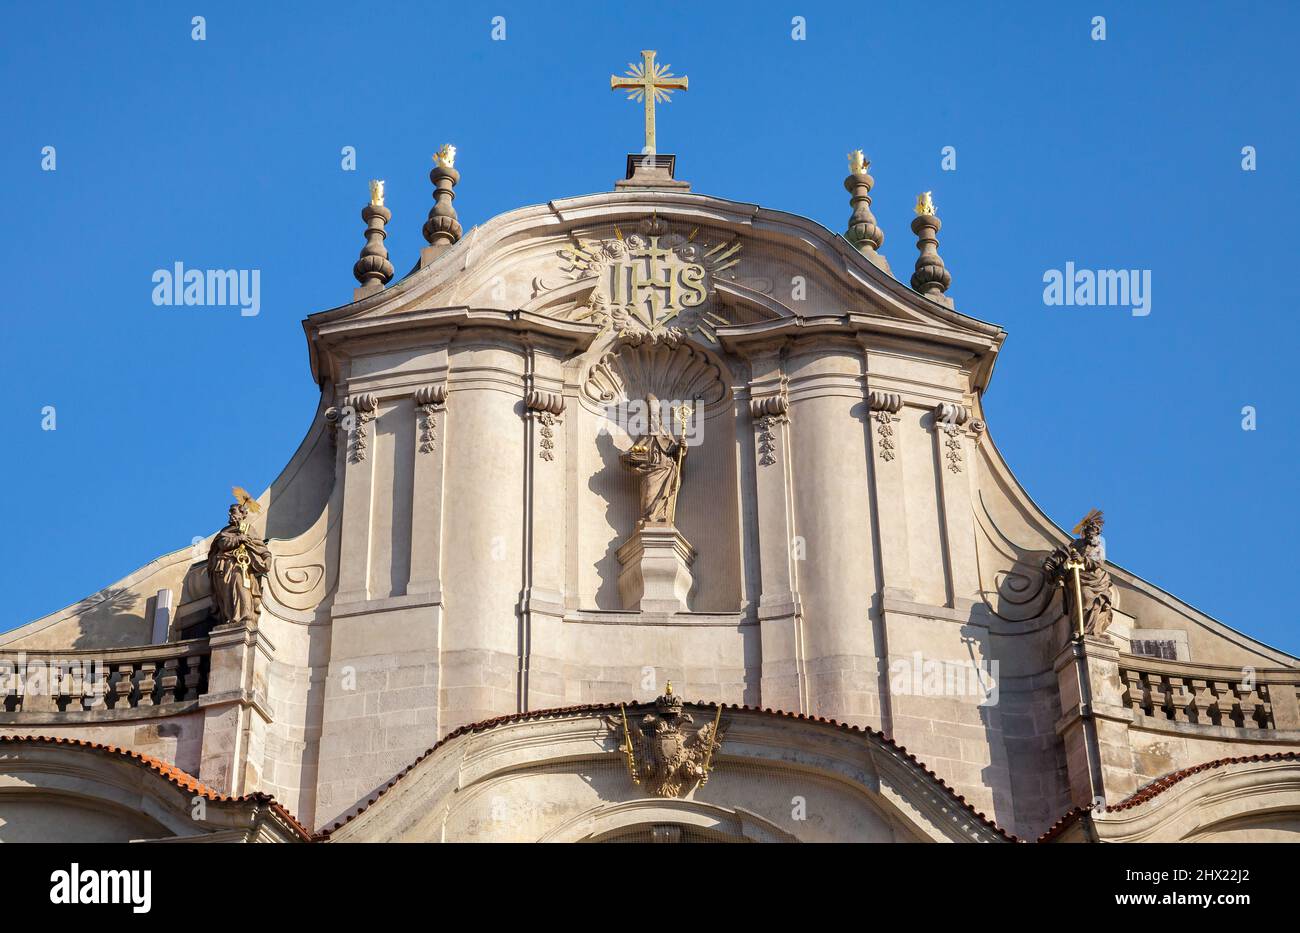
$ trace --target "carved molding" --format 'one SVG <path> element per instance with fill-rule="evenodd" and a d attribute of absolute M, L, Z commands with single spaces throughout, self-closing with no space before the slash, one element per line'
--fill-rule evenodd
<path fill-rule="evenodd" d="M 435 416 L 437 412 L 443 410 L 447 396 L 447 386 L 445 382 L 423 386 L 415 391 L 414 400 L 420 414 L 419 425 L 418 450 L 422 453 L 429 453 L 435 450 L 437 438 L 437 427 Z"/>
<path fill-rule="evenodd" d="M 343 414 L 343 420 L 345 425 L 350 410 L 354 420 L 351 431 L 352 435 L 352 447 L 350 455 L 351 462 L 360 463 L 366 459 L 367 447 L 366 426 L 374 420 L 377 401 L 373 394 L 361 394 L 349 398 Z"/>
<path fill-rule="evenodd" d="M 901 394 L 872 390 L 868 396 L 869 407 L 876 423 L 877 443 L 880 458 L 888 462 L 896 458 L 893 423 L 898 420 L 896 416 L 903 404 Z"/>
<path fill-rule="evenodd" d="M 625 344 L 606 354 L 589 369 L 583 385 L 584 396 L 604 406 L 651 395 L 664 400 L 696 400 L 705 407 L 715 407 L 730 396 L 723 368 L 707 354 L 688 345 L 644 342 L 638 345 Z"/>
<path fill-rule="evenodd" d="M 946 435 L 943 442 L 945 449 L 944 455 L 949 470 L 955 473 L 961 472 L 963 459 L 961 438 L 962 434 L 961 427 L 970 420 L 971 412 L 967 406 L 943 401 L 934 407 L 934 421 L 936 428 Z"/>
<path fill-rule="evenodd" d="M 563 413 L 565 406 L 565 399 L 562 394 L 550 391 L 534 389 L 528 393 L 525 402 L 527 408 L 531 411 L 548 413 L 557 416 Z"/>
<path fill-rule="evenodd" d="M 337 448 L 337 437 L 340 420 L 343 418 L 343 411 L 337 406 L 331 406 L 326 409 L 324 413 L 324 419 L 326 423 L 326 428 L 330 440 L 331 448 Z"/>
<path fill-rule="evenodd" d="M 678 228 L 655 216 L 641 220 L 627 235 L 617 224 L 610 239 L 586 239 L 573 234 L 571 242 L 559 250 L 564 272 L 573 282 L 590 283 L 584 302 L 569 313 L 569 320 L 588 322 L 611 330 L 616 337 L 676 344 L 692 333 L 716 346 L 716 327 L 729 322 L 715 310 L 712 296 L 718 280 L 736 281 L 742 243 L 738 238 L 715 240 L 699 236 L 700 228 Z M 566 287 L 549 285 L 542 276 L 533 279 L 534 299 Z"/>
<path fill-rule="evenodd" d="M 556 441 L 555 426 L 560 422 L 560 418 L 565 408 L 565 398 L 561 393 L 535 389 L 529 392 L 525 400 L 526 409 L 535 417 L 539 425 L 539 456 L 545 461 L 553 461 Z"/>
<path fill-rule="evenodd" d="M 756 418 L 765 417 L 784 417 L 788 414 L 789 406 L 788 398 L 783 394 L 779 394 L 763 398 L 754 398 L 750 400 L 750 407 L 751 415 Z"/>
<path fill-rule="evenodd" d="M 750 411 L 757 431 L 756 448 L 759 465 L 769 466 L 777 463 L 777 426 L 788 421 L 789 402 L 787 396 L 783 393 L 762 398 L 751 398 L 750 403 Z"/>

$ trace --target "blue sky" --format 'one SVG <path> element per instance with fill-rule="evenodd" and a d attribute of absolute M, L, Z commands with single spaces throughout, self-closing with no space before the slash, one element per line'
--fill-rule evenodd
<path fill-rule="evenodd" d="M 430 153 L 447 140 L 460 148 L 457 208 L 466 227 L 520 205 L 608 189 L 641 139 L 641 109 L 608 89 L 608 77 L 649 47 L 692 88 L 660 111 L 659 141 L 697 191 L 803 214 L 841 232 L 847 217 L 844 152 L 864 147 L 877 182 L 873 208 L 887 236 L 883 251 L 903 276 L 916 256 L 908 224 L 916 191 L 932 189 L 945 225 L 940 238 L 958 308 L 1010 331 L 985 403 L 991 433 L 1028 492 L 1065 528 L 1094 505 L 1106 510 L 1109 557 L 1232 626 L 1298 654 L 1295 557 L 1297 444 L 1290 372 L 1296 358 L 1299 84 L 1289 55 L 1300 17 L 1295 4 L 973 3 L 780 4 L 646 3 L 624 4 L 6 4 L 1 14 L 0 190 L 9 209 L 0 242 L 9 268 L 0 356 L 6 378 L 4 482 L 10 506 L 0 563 L 7 598 L 0 630 L 25 622 L 85 596 L 222 523 L 232 482 L 260 491 L 276 476 L 307 429 L 319 393 L 309 375 L 301 318 L 350 301 L 369 177 L 387 179 L 391 256 L 400 276 L 416 262 L 430 197 Z M 188 267 L 261 269 L 261 312 L 154 306 L 151 274 L 180 261 Z M 1151 314 L 1138 318 L 1121 308 L 1044 306 L 1043 273 L 1069 262 L 1080 268 L 1151 269 Z M 340 169 L 342 147 L 357 147 L 356 172 Z M 956 147 L 957 171 L 941 170 L 942 147 Z M 42 147 L 55 146 L 57 170 L 41 171 Z M 1242 171 L 1242 147 L 1256 147 L 1257 171 Z M 792 16 L 806 18 L 807 40 L 791 40 Z M 505 16 L 506 41 L 491 40 L 492 16 Z M 191 40 L 194 14 L 206 16 L 206 40 Z M 1095 15 L 1106 16 L 1106 41 L 1090 39 Z M 57 430 L 42 431 L 43 407 L 56 407 Z M 1245 405 L 1257 408 L 1257 430 L 1241 429 Z"/>

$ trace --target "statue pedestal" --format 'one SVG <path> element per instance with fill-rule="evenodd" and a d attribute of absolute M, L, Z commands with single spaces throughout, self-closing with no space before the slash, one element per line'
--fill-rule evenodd
<path fill-rule="evenodd" d="M 620 567 L 618 583 L 624 609 L 660 613 L 688 612 L 687 600 L 694 581 L 690 570 L 697 553 L 672 524 L 646 524 L 637 529 L 616 552 Z"/>

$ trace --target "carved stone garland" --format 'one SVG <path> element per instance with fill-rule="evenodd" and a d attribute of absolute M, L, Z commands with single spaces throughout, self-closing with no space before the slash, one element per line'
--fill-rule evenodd
<path fill-rule="evenodd" d="M 777 463 L 776 429 L 778 425 L 788 421 L 788 398 L 783 394 L 762 398 L 750 399 L 751 414 L 757 431 L 757 449 L 759 464 L 769 466 Z"/>
<path fill-rule="evenodd" d="M 869 392 L 868 400 L 876 425 L 879 455 L 882 460 L 891 461 L 896 458 L 893 423 L 899 420 L 896 416 L 902 406 L 901 394 L 876 391 Z"/>
<path fill-rule="evenodd" d="M 528 395 L 525 402 L 527 408 L 536 419 L 540 427 L 539 457 L 547 461 L 554 461 L 555 435 L 554 427 L 559 424 L 565 405 L 565 399 L 561 394 L 543 390 L 531 390 Z"/>
<path fill-rule="evenodd" d="M 356 463 L 363 462 L 366 458 L 367 449 L 366 426 L 374 420 L 377 403 L 374 395 L 364 394 L 351 397 L 348 401 L 344 414 L 344 422 L 346 423 L 347 409 L 351 409 L 354 422 L 352 429 L 352 447 L 350 455 L 351 462 Z"/>
<path fill-rule="evenodd" d="M 437 438 L 437 428 L 435 415 L 444 408 L 447 395 L 447 387 L 445 382 L 421 387 L 415 393 L 414 400 L 420 413 L 418 449 L 421 453 L 429 453 L 435 450 Z"/>
<path fill-rule="evenodd" d="M 942 431 L 946 436 L 944 440 L 945 454 L 948 469 L 955 473 L 961 472 L 963 459 L 961 438 L 962 434 L 961 427 L 970 420 L 970 409 L 963 405 L 944 402 L 935 406 L 934 413 L 934 420 L 936 428 Z"/>

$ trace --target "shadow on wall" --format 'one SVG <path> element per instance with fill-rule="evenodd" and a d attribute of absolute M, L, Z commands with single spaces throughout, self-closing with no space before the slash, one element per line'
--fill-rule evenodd
<path fill-rule="evenodd" d="M 79 627 L 78 633 L 72 644 L 73 649 L 87 649 L 140 644 L 142 631 L 144 643 L 148 641 L 148 623 L 138 594 L 124 587 L 110 587 L 82 600 L 76 607 L 73 613 Z"/>
<path fill-rule="evenodd" d="M 635 530 L 638 496 L 638 478 L 632 473 L 622 468 L 619 449 L 610 433 L 597 433 L 596 445 L 602 468 L 589 478 L 588 487 L 597 500 L 605 502 L 607 522 L 615 531 L 596 569 L 600 585 L 596 595 L 596 605 L 602 609 L 615 610 L 623 608 L 618 588 L 619 565 L 617 558 L 617 550 Z"/>

